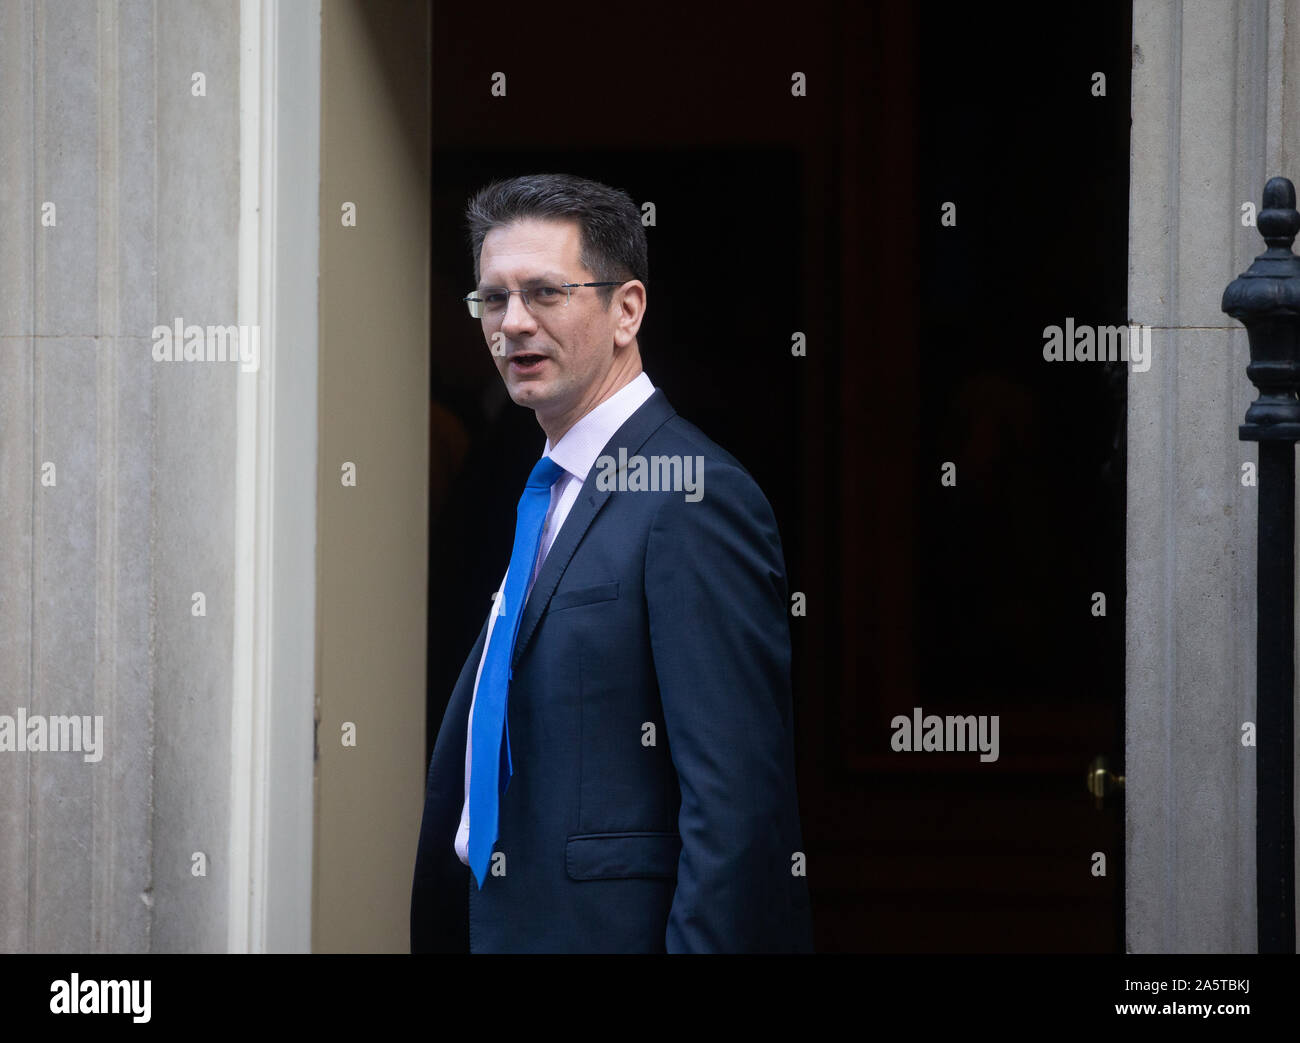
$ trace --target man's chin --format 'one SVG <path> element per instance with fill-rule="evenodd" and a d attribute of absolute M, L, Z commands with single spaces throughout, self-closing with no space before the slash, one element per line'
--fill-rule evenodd
<path fill-rule="evenodd" d="M 536 410 L 545 406 L 550 398 L 546 385 L 539 381 L 533 380 L 521 380 L 516 382 L 508 381 L 506 385 L 508 393 L 515 404 Z"/>

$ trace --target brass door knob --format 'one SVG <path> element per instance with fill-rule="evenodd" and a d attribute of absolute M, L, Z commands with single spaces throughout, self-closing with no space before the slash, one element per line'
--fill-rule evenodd
<path fill-rule="evenodd" d="M 1107 797 L 1116 794 L 1123 794 L 1126 776 L 1109 771 L 1109 760 L 1103 755 L 1097 755 L 1090 763 L 1087 770 L 1087 789 L 1095 798 L 1097 810 L 1102 810 Z"/>

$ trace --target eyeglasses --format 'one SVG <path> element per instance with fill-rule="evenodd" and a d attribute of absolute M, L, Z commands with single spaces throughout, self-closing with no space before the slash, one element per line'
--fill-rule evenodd
<path fill-rule="evenodd" d="M 567 306 L 572 289 L 582 287 L 622 286 L 623 281 L 601 281 L 581 283 L 538 284 L 528 289 L 510 290 L 504 287 L 486 287 L 473 291 L 462 300 L 467 304 L 471 316 L 476 319 L 502 316 L 507 308 L 511 294 L 520 294 L 526 307 L 534 313 L 560 305 Z"/>

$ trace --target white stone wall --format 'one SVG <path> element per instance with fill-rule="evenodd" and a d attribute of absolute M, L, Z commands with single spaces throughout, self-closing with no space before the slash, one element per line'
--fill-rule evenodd
<path fill-rule="evenodd" d="M 1242 462 L 1258 462 L 1257 445 L 1240 441 L 1236 432 L 1255 393 L 1245 374 L 1249 356 L 1244 328 L 1219 311 L 1223 289 L 1266 247 L 1255 228 L 1243 226 L 1241 205 L 1259 203 L 1266 178 L 1280 174 L 1300 183 L 1300 6 L 1283 0 L 1136 0 L 1133 19 L 1129 306 L 1131 322 L 1153 325 L 1153 364 L 1147 373 L 1130 372 L 1128 388 L 1126 859 L 1127 949 L 1132 952 L 1250 952 L 1256 950 L 1254 750 L 1241 745 L 1241 725 L 1255 717 L 1256 488 L 1242 486 Z"/>
<path fill-rule="evenodd" d="M 0 503 L 0 713 L 103 715 L 105 753 L 97 764 L 68 752 L 0 752 L 0 951 L 222 951 L 226 946 L 234 527 L 235 367 L 228 363 L 155 363 L 150 330 L 179 316 L 188 324 L 236 324 L 239 187 L 239 6 L 229 0 L 0 0 Z M 57 225 L 42 227 L 42 203 L 55 203 Z M 207 856 L 206 877 L 191 875 L 195 852 Z M 206 616 L 192 616 L 193 593 L 206 597 Z M 57 485 L 41 484 L 45 462 L 55 465 Z M 205 76 L 205 97 L 191 92 L 195 72 Z"/>

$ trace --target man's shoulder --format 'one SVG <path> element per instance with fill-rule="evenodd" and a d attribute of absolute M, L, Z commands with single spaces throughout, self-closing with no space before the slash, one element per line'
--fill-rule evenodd
<path fill-rule="evenodd" d="M 729 469 L 737 471 L 752 482 L 752 477 L 736 457 L 712 440 L 699 428 L 675 412 L 658 428 L 647 439 L 641 451 L 643 455 L 693 456 L 702 458 L 711 469 Z"/>
<path fill-rule="evenodd" d="M 767 518 L 772 514 L 770 503 L 756 480 L 739 459 L 708 436 L 698 427 L 678 414 L 674 413 L 647 438 L 636 454 L 646 459 L 651 470 L 664 469 L 666 463 L 679 462 L 685 473 L 694 475 L 700 491 L 683 501 L 681 495 L 667 495 L 662 498 L 673 505 L 684 502 L 685 506 L 695 510 L 694 502 L 707 487 L 708 494 L 702 498 L 712 500 L 717 505 L 723 501 Z"/>

